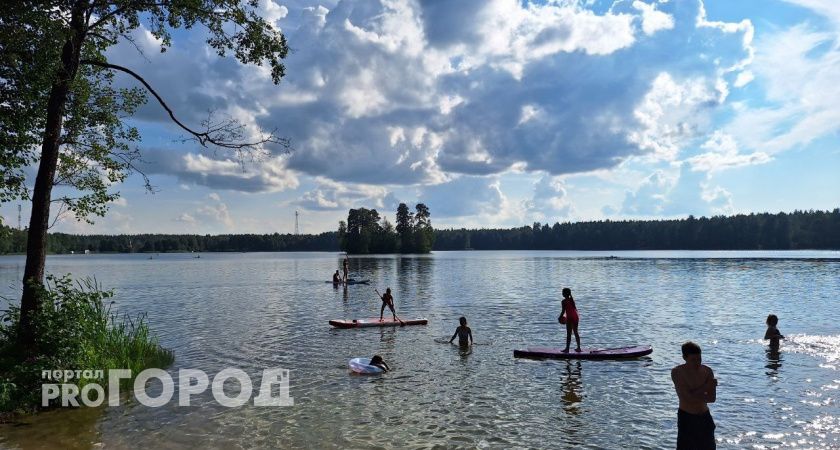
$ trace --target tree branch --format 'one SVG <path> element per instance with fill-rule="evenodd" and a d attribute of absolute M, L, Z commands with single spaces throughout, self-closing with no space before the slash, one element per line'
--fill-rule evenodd
<path fill-rule="evenodd" d="M 206 131 L 201 132 L 193 130 L 178 120 L 171 109 L 145 79 L 130 69 L 117 65 L 101 61 L 83 59 L 79 63 L 120 71 L 130 75 L 142 83 L 145 88 L 155 97 L 161 106 L 165 109 L 171 120 L 181 128 L 194 137 L 202 146 L 206 147 L 210 144 L 223 148 L 239 151 L 255 148 L 268 143 L 280 145 L 287 150 L 290 146 L 288 139 L 275 137 L 273 132 L 255 142 L 236 142 L 225 139 L 225 135 L 234 137 L 238 137 L 237 133 L 230 133 L 235 127 L 230 123 L 214 127 L 211 122 L 206 123 Z"/>

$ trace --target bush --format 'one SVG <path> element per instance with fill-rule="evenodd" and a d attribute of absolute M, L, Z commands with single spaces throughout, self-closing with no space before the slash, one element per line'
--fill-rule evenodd
<path fill-rule="evenodd" d="M 0 316 L 0 412 L 32 412 L 41 408 L 41 370 L 104 370 L 106 375 L 108 369 L 130 369 L 133 376 L 150 367 L 166 367 L 175 360 L 172 352 L 159 346 L 155 337 L 151 335 L 144 314 L 133 318 L 127 315 L 119 316 L 111 311 L 113 292 L 102 290 L 95 280 L 88 279 L 74 283 L 69 276 L 57 278 L 49 275 L 45 286 L 39 290 L 40 308 L 33 317 L 36 339 L 33 353 L 26 354 L 17 344 L 20 321 L 20 307 L 12 306 Z M 77 379 L 73 381 L 80 389 L 87 383 L 100 380 Z M 132 380 L 122 380 L 125 385 Z M 107 382 L 102 385 L 107 390 Z"/>

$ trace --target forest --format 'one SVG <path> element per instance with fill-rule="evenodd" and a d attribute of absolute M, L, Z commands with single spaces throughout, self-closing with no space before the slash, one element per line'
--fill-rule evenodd
<path fill-rule="evenodd" d="M 396 226 L 381 218 L 376 211 L 363 208 L 351 210 L 347 222 L 341 221 L 338 231 L 311 235 L 278 234 L 179 235 L 157 234 L 123 235 L 75 235 L 51 232 L 48 242 L 48 253 L 82 253 L 86 250 L 96 253 L 314 251 L 346 251 L 350 253 L 422 253 L 432 250 L 763 250 L 812 249 L 840 249 L 840 208 L 829 211 L 796 211 L 792 213 L 735 215 L 666 220 L 602 221 L 555 223 L 551 225 L 541 223 L 509 229 L 433 229 L 429 220 L 428 208 L 420 203 L 420 218 L 404 209 L 398 209 Z M 24 253 L 26 244 L 26 231 L 0 225 L 0 253 Z"/>

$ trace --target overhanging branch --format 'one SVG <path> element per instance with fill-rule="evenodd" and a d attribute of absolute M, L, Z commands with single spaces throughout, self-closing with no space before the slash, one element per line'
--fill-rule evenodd
<path fill-rule="evenodd" d="M 207 147 L 211 144 L 218 147 L 239 151 L 255 149 L 264 144 L 277 144 L 288 150 L 290 144 L 287 139 L 274 136 L 274 131 L 254 142 L 240 142 L 224 138 L 227 137 L 240 137 L 235 131 L 235 126 L 237 122 L 233 121 L 216 126 L 208 122 L 205 131 L 196 131 L 187 126 L 177 119 L 174 113 L 162 98 L 143 77 L 130 69 L 106 62 L 87 59 L 82 59 L 80 63 L 123 72 L 138 80 L 157 100 L 167 113 L 172 121 L 192 136 L 203 146 Z"/>

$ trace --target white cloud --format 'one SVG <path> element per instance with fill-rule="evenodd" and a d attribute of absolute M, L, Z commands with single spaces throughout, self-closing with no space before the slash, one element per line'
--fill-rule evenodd
<path fill-rule="evenodd" d="M 173 220 L 180 222 L 191 224 L 195 224 L 196 223 L 196 219 L 191 215 L 187 213 L 182 213 L 177 217 Z"/>
<path fill-rule="evenodd" d="M 766 36 L 759 41 L 755 59 L 750 69 L 765 88 L 765 103 L 753 101 L 736 110 L 736 118 L 726 126 L 725 131 L 734 136 L 741 146 L 773 154 L 806 145 L 812 141 L 840 130 L 840 92 L 837 88 L 840 83 L 840 32 L 815 32 L 808 25 L 797 25 L 788 29 Z M 797 3 L 811 5 L 819 11 L 831 14 L 833 10 L 824 2 L 802 2 Z"/>
<path fill-rule="evenodd" d="M 690 165 L 685 163 L 673 167 L 677 172 L 660 170 L 653 173 L 644 180 L 635 191 L 627 191 L 619 213 L 630 216 L 647 217 L 702 215 L 731 214 L 734 210 L 731 194 L 721 186 L 714 186 L 710 183 L 707 173 L 690 170 Z"/>
<path fill-rule="evenodd" d="M 650 150 L 656 159 L 674 160 L 685 142 L 699 134 L 699 129 L 709 122 L 709 109 L 718 103 L 719 92 L 713 84 L 713 80 L 700 78 L 677 81 L 668 73 L 661 73 L 654 80 L 649 91 L 634 111 L 634 115 L 642 126 L 640 130 L 629 133 L 629 139 L 644 149 Z"/>
<path fill-rule="evenodd" d="M 735 139 L 730 135 L 717 130 L 701 147 L 708 152 L 686 159 L 691 166 L 692 170 L 699 171 L 708 171 L 712 172 L 730 168 L 767 163 L 773 159 L 764 152 L 757 151 L 750 154 L 740 154 Z"/>
<path fill-rule="evenodd" d="M 311 211 L 339 210 L 362 207 L 374 208 L 389 211 L 396 208 L 392 196 L 386 188 L 381 186 L 351 183 L 339 183 L 323 177 L 319 177 L 315 180 L 318 184 L 316 188 L 306 192 L 297 200 L 290 203 Z"/>
<path fill-rule="evenodd" d="M 555 221 L 559 218 L 567 218 L 573 213 L 573 207 L 569 199 L 564 181 L 558 177 L 553 177 L 549 175 L 543 175 L 538 181 L 534 183 L 532 199 L 526 201 L 524 207 L 530 213 L 538 220 L 544 220 Z"/>
<path fill-rule="evenodd" d="M 144 154 L 145 163 L 143 170 L 148 174 L 164 174 L 176 176 L 181 182 L 182 189 L 189 184 L 197 184 L 216 189 L 222 189 L 256 193 L 261 192 L 278 192 L 297 188 L 299 181 L 295 172 L 287 168 L 287 161 L 285 157 L 271 157 L 255 162 L 238 162 L 231 159 L 215 159 L 203 154 L 188 153 L 182 154 L 173 151 L 159 150 L 147 150 Z"/>
<path fill-rule="evenodd" d="M 445 183 L 423 187 L 418 194 L 418 201 L 429 205 L 434 216 L 446 218 L 470 216 L 495 216 L 501 213 L 507 199 L 500 189 L 499 180 L 495 177 L 482 177 L 462 176 Z"/>
<path fill-rule="evenodd" d="M 109 203 L 110 205 L 122 207 L 127 207 L 128 203 L 127 199 L 124 197 L 119 197 Z"/>
<path fill-rule="evenodd" d="M 661 30 L 674 29 L 674 20 L 672 16 L 666 13 L 657 10 L 655 4 L 648 4 L 638 0 L 633 2 L 633 7 L 642 12 L 642 28 L 644 33 L 649 36 Z"/>
<path fill-rule="evenodd" d="M 736 79 L 733 84 L 735 87 L 739 88 L 744 86 L 748 84 L 754 80 L 754 75 L 752 71 L 746 70 L 739 73 Z"/>
<path fill-rule="evenodd" d="M 229 230 L 233 230 L 235 225 L 228 208 L 226 204 L 220 202 L 216 204 L 207 204 L 200 207 L 193 212 L 195 217 L 202 219 L 202 222 L 219 223 Z"/>

